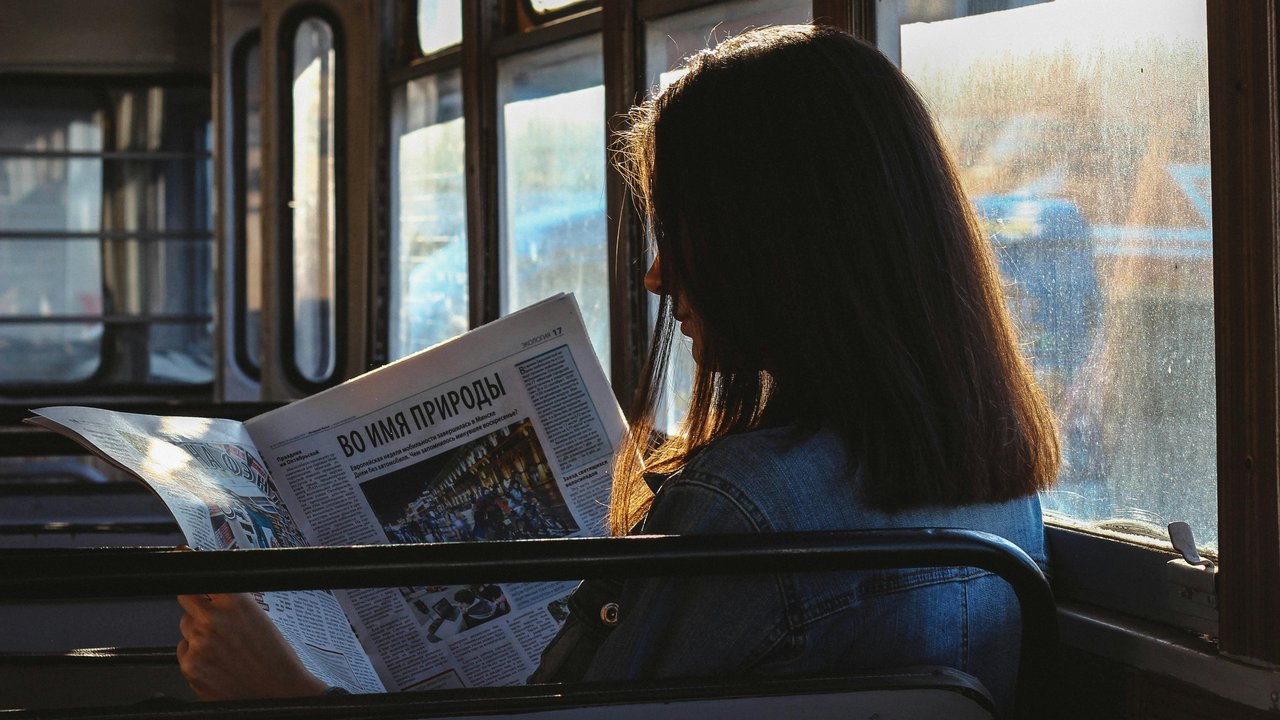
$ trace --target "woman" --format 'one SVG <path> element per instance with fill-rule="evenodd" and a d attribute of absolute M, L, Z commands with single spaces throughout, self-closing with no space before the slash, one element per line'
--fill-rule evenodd
<path fill-rule="evenodd" d="M 683 534 L 948 526 L 994 531 L 1045 560 L 1037 492 L 1051 484 L 1058 467 L 1058 448 L 1050 413 L 1015 343 L 993 259 L 922 103 L 901 73 L 874 48 L 834 30 L 794 25 L 749 32 L 693 57 L 679 81 L 632 113 L 632 128 L 620 147 L 621 164 L 643 206 L 659 251 L 644 284 L 661 298 L 657 328 L 628 446 L 618 455 L 610 514 L 612 531 Z M 974 570 L 804 574 L 714 579 L 638 579 L 615 586 L 586 582 L 573 597 L 571 618 L 545 654 L 535 681 L 755 673 L 789 674 L 883 666 L 938 664 L 964 669 L 980 678 L 1004 706 L 1011 700 L 1018 646 L 1016 602 L 1001 580 Z M 675 326 L 691 339 L 697 367 L 690 410 L 680 432 L 653 447 L 648 444 Z M 193 673 L 199 675 L 198 652 L 179 646 Z M 301 675 L 294 694 L 318 689 Z"/>
<path fill-rule="evenodd" d="M 1044 562 L 1043 532 L 1036 492 L 1051 485 L 1058 468 L 1058 446 L 1050 412 L 1017 348 L 992 255 L 921 101 L 902 74 L 875 49 L 838 31 L 802 26 L 764 29 L 740 35 L 690 59 L 684 77 L 632 113 L 632 129 L 620 147 L 623 166 L 644 209 L 659 251 L 644 284 L 662 298 L 641 408 L 616 466 L 610 518 L 615 535 L 638 523 L 645 534 L 742 533 L 928 526 L 973 528 L 998 533 Z M 604 584 L 587 583 L 573 600 L 574 618 L 546 653 L 534 680 L 623 678 L 743 673 L 800 674 L 827 670 L 930 664 L 958 667 L 979 677 L 1004 707 L 1011 701 L 1018 653 L 1017 603 L 1003 581 L 984 573 L 958 569 L 684 580 L 644 579 L 625 582 L 615 598 Z M 691 340 L 697 366 L 690 409 L 680 431 L 654 448 L 647 447 L 675 325 Z M 616 614 L 616 626 L 595 619 Z"/>

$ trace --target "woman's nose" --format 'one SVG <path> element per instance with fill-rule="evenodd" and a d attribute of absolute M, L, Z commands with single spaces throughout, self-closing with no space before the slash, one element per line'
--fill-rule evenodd
<path fill-rule="evenodd" d="M 660 260 L 656 255 L 653 263 L 644 276 L 644 286 L 651 294 L 660 295 L 664 294 L 664 289 L 662 284 L 660 266 Z"/>

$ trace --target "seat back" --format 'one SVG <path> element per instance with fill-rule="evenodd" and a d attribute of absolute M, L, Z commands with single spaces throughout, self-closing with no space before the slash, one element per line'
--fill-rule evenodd
<path fill-rule="evenodd" d="M 0 661 L 0 677 L 24 681 L 34 703 L 44 702 L 47 694 L 57 693 L 67 706 L 60 710 L 34 709 L 5 717 L 78 720 L 128 718 L 132 720 L 155 720 L 216 715 L 246 720 L 289 718 L 367 720 L 394 718 L 431 718 L 459 720 L 589 720 L 599 718 L 614 720 L 737 720 L 741 718 L 801 717 L 807 720 L 846 720 L 856 718 L 915 720 L 989 720 L 995 717 L 994 702 L 974 677 L 948 668 L 915 668 L 896 671 L 810 678 L 745 678 L 724 680 L 617 683 L 584 683 L 569 687 L 532 686 L 500 688 L 477 688 L 272 701 L 189 703 L 190 695 L 177 671 L 172 653 L 100 651 L 79 657 L 45 657 L 18 671 Z M 80 707 L 97 704 L 96 710 Z"/>

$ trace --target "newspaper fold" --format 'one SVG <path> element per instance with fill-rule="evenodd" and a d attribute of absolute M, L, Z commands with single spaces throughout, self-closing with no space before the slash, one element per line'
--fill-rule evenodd
<path fill-rule="evenodd" d="M 559 295 L 434 347 L 248 421 L 136 415 L 81 407 L 42 408 L 29 421 L 70 436 L 147 483 L 170 509 L 193 548 L 204 550 L 397 542 L 452 542 L 593 535 L 603 533 L 612 458 L 625 431 L 624 419 L 590 344 L 573 296 Z M 264 593 L 255 595 L 310 670 L 328 683 L 363 692 L 522 683 L 535 667 L 542 649 L 564 620 L 573 583 L 551 582 Z"/>

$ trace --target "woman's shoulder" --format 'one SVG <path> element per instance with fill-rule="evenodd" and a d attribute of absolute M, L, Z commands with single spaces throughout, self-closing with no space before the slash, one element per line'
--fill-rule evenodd
<path fill-rule="evenodd" d="M 751 532 L 932 527 L 947 527 L 986 530 L 1010 539 L 1039 560 L 1044 557 L 1042 520 L 1036 494 L 1000 503 L 959 506 L 922 506 L 889 513 L 867 505 L 862 490 L 861 468 L 840 437 L 830 430 L 803 431 L 788 426 L 732 435 L 717 440 L 693 456 L 687 466 L 666 484 L 654 504 L 679 505 L 716 515 L 718 525 L 738 525 L 729 531 Z M 667 494 L 668 503 L 659 502 Z"/>
<path fill-rule="evenodd" d="M 725 436 L 698 451 L 681 471 L 664 483 L 655 502 L 655 508 L 665 509 L 679 504 L 686 513 L 690 506 L 718 515 L 721 524 L 730 524 L 735 515 L 745 524 L 740 531 L 776 531 L 810 528 L 796 527 L 786 519 L 794 515 L 810 513 L 815 506 L 825 506 L 834 502 L 845 506 L 856 501 L 856 467 L 851 463 L 839 438 L 825 430 L 805 431 L 790 427 L 779 427 Z M 819 523 L 811 529 L 820 529 L 828 523 Z"/>
<path fill-rule="evenodd" d="M 844 474 L 851 471 L 844 442 L 832 431 L 823 428 L 808 430 L 788 425 L 728 435 L 718 439 L 696 453 L 690 460 L 686 469 L 689 474 L 710 475 L 732 480 L 771 479 L 778 475 Z"/>

